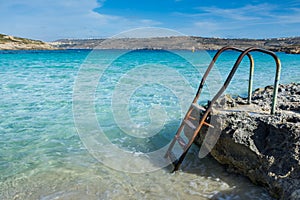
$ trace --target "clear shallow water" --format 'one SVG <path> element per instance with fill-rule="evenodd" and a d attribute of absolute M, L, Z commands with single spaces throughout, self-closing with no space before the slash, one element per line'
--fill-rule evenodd
<path fill-rule="evenodd" d="M 226 173 L 223 168 L 209 158 L 197 159 L 197 147 L 192 150 L 183 166 L 183 172 L 169 175 L 168 168 L 140 174 L 127 173 L 114 170 L 102 164 L 89 153 L 77 133 L 73 118 L 72 103 L 73 87 L 81 64 L 96 65 L 105 70 L 95 90 L 95 111 L 97 119 L 106 136 L 119 148 L 130 151 L 147 153 L 167 145 L 174 134 L 185 110 L 198 86 L 201 75 L 209 64 L 209 58 L 216 52 L 197 52 L 193 54 L 186 51 L 171 52 L 157 51 L 135 51 L 126 53 L 118 51 L 98 51 L 99 59 L 88 57 L 90 51 L 0 51 L 0 199 L 80 199 L 84 198 L 97 199 L 139 199 L 143 198 L 154 199 L 205 199 L 213 197 L 217 199 L 266 199 L 270 198 L 262 188 L 255 186 L 242 177 Z M 221 84 L 233 63 L 232 58 L 238 56 L 234 52 L 227 52 L 219 62 L 216 69 L 207 81 L 209 92 L 204 93 L 203 103 L 220 88 L 216 84 Z M 273 84 L 275 65 L 269 57 L 258 53 L 253 55 L 256 62 L 254 88 Z M 279 53 L 282 64 L 281 83 L 300 82 L 300 62 L 299 55 L 290 55 Z M 144 132 L 137 128 L 151 124 L 149 110 L 154 104 L 165 108 L 167 116 L 163 127 L 154 135 L 150 136 L 145 132 L 142 138 L 135 137 Z M 248 74 L 248 63 L 245 58 L 226 93 L 246 95 Z M 125 98 L 129 91 L 130 95 L 128 102 L 129 115 L 133 122 L 129 124 L 115 118 L 116 112 L 124 108 L 112 100 Z M 127 90 L 131 85 L 152 79 L 159 80 Z M 121 131 L 120 127 L 138 131 L 130 133 Z M 128 161 L 123 157 L 117 157 L 121 165 Z M 179 95 L 184 97 L 183 107 L 178 106 L 181 101 Z M 159 119 L 164 113 L 154 112 Z M 176 70 L 171 75 L 167 69 Z M 118 91 L 121 96 L 117 96 L 113 91 Z M 110 109 L 114 104 L 115 113 Z M 175 86 L 176 92 L 171 90 Z"/>

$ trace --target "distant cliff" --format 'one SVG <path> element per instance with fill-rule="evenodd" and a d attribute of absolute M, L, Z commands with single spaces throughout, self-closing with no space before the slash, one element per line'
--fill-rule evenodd
<path fill-rule="evenodd" d="M 50 44 L 58 48 L 69 49 L 136 49 L 164 49 L 171 50 L 169 49 L 188 50 L 193 50 L 191 49 L 200 50 L 216 50 L 221 48 L 227 45 L 231 45 L 242 48 L 247 48 L 251 46 L 259 47 L 267 49 L 274 51 L 280 51 L 282 52 L 300 54 L 300 37 L 285 38 L 263 39 L 233 39 L 211 38 L 185 36 L 179 37 L 168 37 L 146 38 L 129 38 L 103 39 L 68 39 L 58 40 Z"/>
<path fill-rule="evenodd" d="M 38 40 L 34 40 L 22 38 L 6 35 L 0 34 L 0 50 L 50 50 L 55 49 L 57 48 L 49 44 Z"/>

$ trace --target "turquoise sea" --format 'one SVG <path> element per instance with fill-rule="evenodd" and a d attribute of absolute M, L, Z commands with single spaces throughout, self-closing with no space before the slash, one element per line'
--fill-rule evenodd
<path fill-rule="evenodd" d="M 197 90 L 199 82 L 215 51 L 197 51 L 193 53 L 189 51 L 156 51 L 146 50 L 132 51 L 110 50 L 60 50 L 56 51 L 0 51 L 0 199 L 177 199 L 272 199 L 264 189 L 253 184 L 247 179 L 238 175 L 229 173 L 221 166 L 209 157 L 199 160 L 198 149 L 193 147 L 182 166 L 183 171 L 173 174 L 169 174 L 169 168 L 151 161 L 131 162 L 132 157 L 153 152 L 167 146 L 178 127 L 182 117 Z M 221 56 L 208 80 L 200 103 L 204 103 L 220 88 L 239 53 L 230 51 Z M 275 62 L 269 56 L 259 53 L 253 53 L 255 63 L 254 88 L 262 87 L 274 84 Z M 277 53 L 282 63 L 281 83 L 300 82 L 300 55 Z M 248 83 L 249 63 L 246 57 L 225 93 L 246 96 Z M 97 126 L 108 141 L 104 142 L 96 133 L 90 134 L 90 127 L 94 127 L 91 116 L 97 120 Z M 91 102 L 92 108 L 85 108 L 87 102 Z M 105 142 L 111 143 L 106 147 Z M 90 111 L 85 114 L 85 109 Z"/>

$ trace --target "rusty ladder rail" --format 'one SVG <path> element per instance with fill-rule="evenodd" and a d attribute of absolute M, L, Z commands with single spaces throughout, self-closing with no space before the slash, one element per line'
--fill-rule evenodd
<path fill-rule="evenodd" d="M 181 123 L 165 155 L 165 158 L 169 158 L 174 166 L 173 172 L 178 170 L 186 155 L 191 146 L 199 132 L 204 125 L 209 127 L 214 128 L 210 123 L 206 121 L 211 110 L 213 105 L 226 89 L 228 86 L 243 58 L 247 55 L 250 61 L 250 68 L 248 90 L 248 104 L 251 104 L 252 92 L 253 77 L 254 67 L 254 62 L 253 58 L 249 53 L 253 51 L 258 51 L 267 54 L 271 55 L 274 59 L 276 64 L 276 72 L 274 86 L 272 105 L 271 114 L 274 114 L 276 106 L 278 89 L 280 74 L 281 66 L 280 61 L 276 55 L 276 54 L 270 51 L 263 49 L 252 47 L 245 50 L 229 46 L 227 46 L 220 49 L 215 55 L 205 73 L 201 81 L 194 99 L 189 109 Z M 219 56 L 225 51 L 232 50 L 241 52 L 227 78 L 222 87 L 210 102 L 208 105 L 207 109 L 197 104 L 197 102 L 200 96 L 203 87 L 207 77 Z M 204 112 L 203 116 L 201 118 L 198 126 L 196 127 L 189 119 L 193 119 L 190 115 L 194 109 Z M 180 136 L 185 126 L 191 127 L 194 131 L 193 136 L 189 139 L 188 143 Z M 177 141 L 181 147 L 182 147 L 183 151 L 178 160 L 176 156 L 172 151 L 173 147 Z"/>

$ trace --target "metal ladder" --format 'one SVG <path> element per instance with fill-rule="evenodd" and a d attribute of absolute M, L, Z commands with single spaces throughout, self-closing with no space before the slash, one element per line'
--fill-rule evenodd
<path fill-rule="evenodd" d="M 212 109 L 213 105 L 226 89 L 241 62 L 246 55 L 249 58 L 250 62 L 249 85 L 248 86 L 248 104 L 251 104 L 252 90 L 253 78 L 254 66 L 254 62 L 253 58 L 249 52 L 256 51 L 271 55 L 274 59 L 276 64 L 276 72 L 274 86 L 272 105 L 271 114 L 274 114 L 276 106 L 278 87 L 279 82 L 281 65 L 279 60 L 275 53 L 264 49 L 252 47 L 244 50 L 230 46 L 227 46 L 222 48 L 216 53 L 203 76 L 194 99 L 191 104 L 191 105 L 181 123 L 173 139 L 170 144 L 168 149 L 164 157 L 170 159 L 174 167 L 173 172 L 178 170 L 200 130 L 205 126 L 211 128 L 215 127 L 209 123 L 209 115 Z M 227 51 L 230 50 L 241 52 L 227 78 L 223 85 L 218 92 L 208 104 L 205 108 L 201 106 L 197 103 L 201 93 L 207 77 L 214 65 L 219 56 L 225 51 Z M 189 127 L 193 130 L 193 134 L 189 139 L 186 135 L 187 141 L 181 135 L 185 127 Z M 176 143 L 178 143 L 182 150 L 182 152 L 178 159 L 172 150 Z M 195 122 L 197 119 L 191 116 L 192 113 L 195 109 L 199 112 L 203 112 L 199 122 Z"/>

